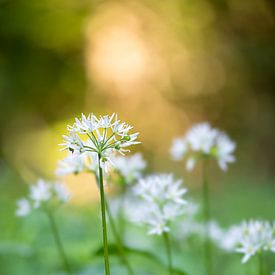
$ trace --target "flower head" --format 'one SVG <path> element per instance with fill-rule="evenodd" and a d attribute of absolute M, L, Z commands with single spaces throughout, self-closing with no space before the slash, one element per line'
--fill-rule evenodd
<path fill-rule="evenodd" d="M 187 190 L 186 188 L 182 188 L 182 180 L 175 180 L 171 174 L 161 174 L 159 175 L 153 175 L 139 180 L 137 184 L 133 189 L 134 195 L 138 198 L 137 202 L 134 206 L 135 210 L 130 212 L 130 219 L 137 223 L 145 225 L 148 227 L 148 234 L 154 234 L 159 235 L 170 230 L 170 223 L 177 217 L 183 214 L 184 207 L 187 203 L 183 197 Z M 137 212 L 137 215 L 133 214 Z"/>
<path fill-rule="evenodd" d="M 129 134 L 129 131 L 133 128 L 117 119 L 117 115 L 116 114 L 100 116 L 99 118 L 92 114 L 91 114 L 86 117 L 83 113 L 80 119 L 76 118 L 75 122 L 72 126 L 68 126 L 69 136 L 63 136 L 65 142 L 61 144 L 66 149 L 74 153 L 93 152 L 98 154 L 106 158 L 109 156 L 104 155 L 108 150 L 117 151 L 122 154 L 130 150 L 125 149 L 131 145 L 140 143 L 136 141 L 138 133 Z"/>
<path fill-rule="evenodd" d="M 242 263 L 246 263 L 250 258 L 259 253 L 263 253 L 265 251 L 275 252 L 274 248 L 275 236 L 275 227 L 270 222 L 264 221 L 250 220 L 252 221 L 244 222 L 241 225 L 232 227 L 226 235 L 230 235 L 226 238 L 232 241 L 228 241 L 227 245 L 230 244 L 230 250 L 234 250 L 237 252 L 244 254 L 242 259 Z"/>
<path fill-rule="evenodd" d="M 50 185 L 43 180 L 41 179 L 39 179 L 36 185 L 31 186 L 30 189 L 30 195 L 29 195 L 31 199 L 34 203 L 35 207 L 39 207 L 42 202 L 44 202 L 48 201 L 51 197 Z"/>
<path fill-rule="evenodd" d="M 172 155 L 173 160 L 177 161 L 182 159 L 183 156 L 186 152 L 187 147 L 186 146 L 186 142 L 181 138 L 176 138 L 172 141 L 172 145 L 170 151 L 171 157 Z"/>
<path fill-rule="evenodd" d="M 117 156 L 112 159 L 114 166 L 115 170 L 122 176 L 126 183 L 130 184 L 132 183 L 141 177 L 142 173 L 142 172 L 146 167 L 146 162 L 142 157 L 141 153 L 136 153 L 136 154 L 126 157 L 128 156 Z"/>
<path fill-rule="evenodd" d="M 187 170 L 192 170 L 199 159 L 207 157 L 208 158 L 212 158 L 217 160 L 219 166 L 223 171 L 227 170 L 227 164 L 235 161 L 235 157 L 233 155 L 236 145 L 225 133 L 211 127 L 209 123 L 201 123 L 192 127 L 183 137 L 175 139 L 174 140 L 170 151 L 172 156 L 173 160 L 180 161 L 186 154 L 187 158 L 186 166 Z"/>
<path fill-rule="evenodd" d="M 20 199 L 19 199 L 16 204 L 17 204 L 17 208 L 16 213 L 17 216 L 24 216 L 28 215 L 31 209 L 31 206 L 28 200 L 24 198 Z"/>
<path fill-rule="evenodd" d="M 17 201 L 17 205 L 16 216 L 24 216 L 28 215 L 31 211 L 33 209 L 41 207 L 46 208 L 55 206 L 66 202 L 70 199 L 71 195 L 69 191 L 67 190 L 65 186 L 60 183 L 55 182 L 55 183 L 44 181 L 46 180 L 39 179 L 35 185 L 30 186 L 29 197 L 20 199 Z"/>

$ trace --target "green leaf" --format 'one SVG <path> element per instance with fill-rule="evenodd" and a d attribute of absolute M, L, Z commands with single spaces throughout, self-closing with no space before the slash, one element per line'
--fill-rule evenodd
<path fill-rule="evenodd" d="M 168 270 L 168 268 L 157 256 L 152 253 L 147 251 L 124 246 L 124 251 L 127 253 L 137 255 L 145 258 L 159 265 Z M 119 255 L 119 251 L 116 244 L 110 244 L 108 245 L 109 255 L 113 255 L 117 256 Z M 104 252 L 103 246 L 101 246 L 93 252 L 93 256 L 96 257 L 103 256 Z M 173 268 L 173 271 L 174 275 L 187 275 L 187 273 L 177 268 Z"/>

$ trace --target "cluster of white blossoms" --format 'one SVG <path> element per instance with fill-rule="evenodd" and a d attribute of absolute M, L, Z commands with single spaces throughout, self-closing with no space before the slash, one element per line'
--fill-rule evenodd
<path fill-rule="evenodd" d="M 22 198 L 17 201 L 17 205 L 16 216 L 25 216 L 29 214 L 32 210 L 41 207 L 46 207 L 57 203 L 58 205 L 66 202 L 70 199 L 71 195 L 70 193 L 63 184 L 56 182 L 48 182 L 44 180 L 39 179 L 36 184 L 31 186 L 30 189 L 29 194 L 27 198 Z"/>
<path fill-rule="evenodd" d="M 112 159 L 113 165 L 115 170 L 124 180 L 126 184 L 131 184 L 133 183 L 142 176 L 142 173 L 146 166 L 147 165 L 141 154 L 142 153 L 137 153 L 130 156 L 114 156 Z"/>
<path fill-rule="evenodd" d="M 170 231 L 170 223 L 177 217 L 183 214 L 184 206 L 188 203 L 182 198 L 187 191 L 187 188 L 182 188 L 182 180 L 174 180 L 173 175 L 169 174 L 160 174 L 158 175 L 152 175 L 140 180 L 133 189 L 133 193 L 137 200 L 135 204 L 132 199 L 130 205 L 127 206 L 128 216 L 130 220 L 140 225 L 144 225 L 148 227 L 148 234 L 162 235 L 162 233 Z"/>
<path fill-rule="evenodd" d="M 189 155 L 187 157 L 186 167 L 188 170 L 192 170 L 198 160 L 203 157 L 211 157 L 217 160 L 219 166 L 223 171 L 227 170 L 227 164 L 235 161 L 235 157 L 233 155 L 236 145 L 225 133 L 211 127 L 209 123 L 201 123 L 194 126 L 182 137 L 174 139 L 170 151 L 172 158 L 176 161 L 180 161 L 185 155 Z"/>
<path fill-rule="evenodd" d="M 275 225 L 265 221 L 250 220 L 252 221 L 242 223 L 241 228 L 240 227 L 241 233 L 241 238 L 237 247 L 236 251 L 245 255 L 244 256 L 241 263 L 246 263 L 251 257 L 259 253 L 263 253 L 265 251 L 269 251 L 275 253 Z"/>
<path fill-rule="evenodd" d="M 69 135 L 63 135 L 64 141 L 61 145 L 67 150 L 73 153 L 71 159 L 67 160 L 67 164 L 71 162 L 76 157 L 75 163 L 81 163 L 82 160 L 78 158 L 80 154 L 86 153 L 95 153 L 96 157 L 100 157 L 100 166 L 105 169 L 111 162 L 111 156 L 114 151 L 118 152 L 123 155 L 130 150 L 125 149 L 131 145 L 141 143 L 137 141 L 138 133 L 128 134 L 133 127 L 119 120 L 118 119 L 116 114 L 100 116 L 99 118 L 92 114 L 91 114 L 86 117 L 83 113 L 80 119 L 76 118 L 73 125 L 68 127 Z M 79 167 L 82 168 L 82 163 Z"/>
<path fill-rule="evenodd" d="M 238 252 L 244 254 L 242 261 L 242 263 L 246 263 L 251 257 L 257 254 L 262 253 L 265 251 L 269 251 L 275 253 L 275 224 L 265 221 L 252 220 L 250 221 L 241 223 L 240 225 L 233 225 L 228 229 L 223 231 L 223 233 L 215 240 L 217 246 L 224 250 L 228 252 Z"/>

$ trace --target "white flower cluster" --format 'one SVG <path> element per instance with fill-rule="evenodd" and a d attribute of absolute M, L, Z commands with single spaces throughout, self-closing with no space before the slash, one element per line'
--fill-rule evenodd
<path fill-rule="evenodd" d="M 145 161 L 140 153 L 137 153 L 131 156 L 116 156 L 111 160 L 113 161 L 115 170 L 121 175 L 127 184 L 131 184 L 141 177 L 142 176 L 142 172 L 146 167 L 146 161 Z"/>
<path fill-rule="evenodd" d="M 182 188 L 182 180 L 174 180 L 173 175 L 169 174 L 160 174 L 158 175 L 152 175 L 138 181 L 137 185 L 133 189 L 134 196 L 139 199 L 136 204 L 131 201 L 132 207 L 128 207 L 128 217 L 134 222 L 148 227 L 148 234 L 162 235 L 162 233 L 170 231 L 170 223 L 177 217 L 183 214 L 183 209 L 187 202 L 182 198 L 187 191 L 187 188 Z"/>
<path fill-rule="evenodd" d="M 236 145 L 225 133 L 211 127 L 209 123 L 201 123 L 194 126 L 182 137 L 174 139 L 170 151 L 172 158 L 176 161 L 181 160 L 184 156 L 188 154 L 186 165 L 187 170 L 192 170 L 196 163 L 200 158 L 204 156 L 211 157 L 217 160 L 219 166 L 223 171 L 227 170 L 227 164 L 235 161 L 235 157 L 232 155 L 236 147 Z"/>
<path fill-rule="evenodd" d="M 110 156 L 112 152 L 117 151 L 123 155 L 124 153 L 130 150 L 124 149 L 131 145 L 141 143 L 137 141 L 138 133 L 129 134 L 129 132 L 133 127 L 117 119 L 117 115 L 116 114 L 101 116 L 98 119 L 95 115 L 91 114 L 86 117 L 83 113 L 80 119 L 76 118 L 75 122 L 72 126 L 68 125 L 69 136 L 64 135 L 63 137 L 65 142 L 61 144 L 66 149 L 73 153 L 73 156 L 77 158 L 79 154 L 90 152 L 91 153 L 95 153 L 100 156 L 101 161 L 100 166 L 104 168 L 106 162 L 110 162 Z"/>
<path fill-rule="evenodd" d="M 28 215 L 33 208 L 37 208 L 48 205 L 51 202 L 56 202 L 59 204 L 67 202 L 71 196 L 70 192 L 67 190 L 65 186 L 60 183 L 45 182 L 45 180 L 39 179 L 36 184 L 31 186 L 28 198 L 22 198 L 17 201 L 17 205 L 16 216 L 24 216 Z"/>
<path fill-rule="evenodd" d="M 265 251 L 270 251 L 275 253 L 275 225 L 270 223 L 266 221 L 251 220 L 251 221 L 243 223 L 240 228 L 241 232 L 241 238 L 238 245 L 236 251 L 245 255 L 244 256 L 241 263 L 246 263 L 250 258 L 258 253 L 261 253 Z"/>

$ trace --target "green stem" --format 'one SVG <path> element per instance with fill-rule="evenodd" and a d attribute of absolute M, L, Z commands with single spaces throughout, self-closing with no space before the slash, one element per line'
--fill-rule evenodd
<path fill-rule="evenodd" d="M 203 161 L 203 195 L 204 225 L 204 257 L 206 270 L 206 274 L 208 275 L 212 275 L 212 257 L 211 244 L 209 240 L 209 221 L 211 220 L 210 209 L 209 193 L 208 180 L 208 159 L 204 158 Z"/>
<path fill-rule="evenodd" d="M 170 275 L 173 275 L 173 272 L 172 257 L 171 247 L 169 235 L 167 232 L 165 232 L 161 235 L 163 235 L 165 245 L 167 256 L 169 272 Z"/>
<path fill-rule="evenodd" d="M 122 261 L 126 267 L 129 275 L 134 275 L 134 273 L 127 259 L 125 252 L 123 243 L 117 231 L 115 223 L 112 215 L 110 210 L 108 202 L 106 200 L 106 210 L 108 215 L 111 228 L 113 234 L 115 238 L 117 247 Z"/>
<path fill-rule="evenodd" d="M 258 254 L 258 258 L 259 270 L 259 275 L 264 275 L 264 271 L 263 260 L 263 255 L 261 252 Z"/>
<path fill-rule="evenodd" d="M 71 270 L 66 254 L 63 246 L 61 240 L 57 227 L 53 214 L 50 210 L 46 210 L 47 215 L 49 219 L 52 231 L 57 248 L 61 259 L 63 262 L 65 271 L 66 271 L 68 275 L 71 274 Z"/>
<path fill-rule="evenodd" d="M 107 232 L 106 219 L 105 206 L 106 208 L 105 200 L 104 187 L 103 178 L 103 174 L 100 162 L 101 160 L 101 156 L 102 155 L 98 154 L 98 160 L 99 178 L 99 182 L 100 194 L 101 204 L 102 224 L 103 243 L 104 253 L 104 257 L 105 273 L 106 275 L 110 275 L 109 257 L 108 254 L 108 243 Z"/>
<path fill-rule="evenodd" d="M 123 184 L 121 192 L 121 197 L 119 206 L 118 211 L 119 227 L 121 239 L 122 241 L 124 240 L 125 230 L 125 220 L 124 215 L 125 203 L 125 199 L 126 187 L 124 183 Z"/>

